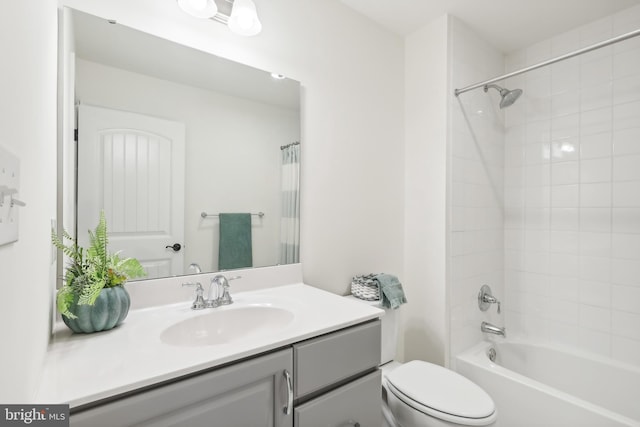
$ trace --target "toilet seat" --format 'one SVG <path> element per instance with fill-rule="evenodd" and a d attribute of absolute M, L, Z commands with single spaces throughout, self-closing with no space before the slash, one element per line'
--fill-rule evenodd
<path fill-rule="evenodd" d="M 495 405 L 490 396 L 481 388 L 460 374 L 437 365 L 422 361 L 415 360 L 402 365 L 390 372 L 386 377 L 388 389 L 400 400 L 405 404 L 418 411 L 435 418 L 445 421 L 459 424 L 476 426 L 487 425 L 495 421 L 496 417 Z"/>

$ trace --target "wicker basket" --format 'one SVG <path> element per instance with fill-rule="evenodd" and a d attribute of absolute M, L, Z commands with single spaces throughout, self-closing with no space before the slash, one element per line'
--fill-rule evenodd
<path fill-rule="evenodd" d="M 351 294 L 358 298 L 369 301 L 373 301 L 380 300 L 380 295 L 379 291 L 378 282 L 374 279 L 375 275 L 372 274 L 364 276 L 357 276 L 353 277 L 351 284 Z"/>

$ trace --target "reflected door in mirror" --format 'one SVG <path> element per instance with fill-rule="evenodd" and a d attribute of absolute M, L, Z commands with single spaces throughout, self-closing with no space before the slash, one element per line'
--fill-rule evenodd
<path fill-rule="evenodd" d="M 148 278 L 164 277 L 182 273 L 183 252 L 171 249 L 175 243 L 184 241 L 184 152 L 185 126 L 181 123 L 139 114 L 85 105 L 80 105 L 78 116 L 78 238 L 81 245 L 88 239 L 87 230 L 94 228 L 103 208 L 109 227 L 109 246 L 112 251 L 122 251 L 122 256 L 137 258 L 146 269 Z"/>

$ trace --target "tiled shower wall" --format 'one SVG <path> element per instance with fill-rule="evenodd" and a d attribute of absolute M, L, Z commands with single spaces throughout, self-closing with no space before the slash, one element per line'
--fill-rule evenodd
<path fill-rule="evenodd" d="M 640 37 L 639 37 L 509 79 L 504 86 L 523 88 L 524 94 L 516 104 L 505 110 L 504 224 L 505 310 L 510 336 L 523 336 L 584 349 L 620 360 L 640 365 Z M 534 45 L 507 57 L 507 72 L 640 28 L 640 6 L 630 9 Z"/>
<path fill-rule="evenodd" d="M 483 339 L 479 324 L 485 320 L 501 326 L 502 322 L 495 306 L 483 313 L 478 309 L 477 295 L 482 284 L 489 284 L 500 299 L 503 295 L 503 214 L 504 118 L 498 106 L 497 93 L 484 94 L 480 89 L 464 93 L 451 101 L 450 128 L 449 225 L 448 290 L 449 312 L 450 362 L 453 367 L 455 355 Z M 483 41 L 460 21 L 451 16 L 449 34 L 450 91 L 502 73 L 504 69 L 503 55 Z"/>

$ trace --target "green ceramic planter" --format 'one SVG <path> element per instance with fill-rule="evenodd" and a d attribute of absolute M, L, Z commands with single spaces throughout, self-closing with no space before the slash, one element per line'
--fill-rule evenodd
<path fill-rule="evenodd" d="M 130 305 L 130 297 L 124 286 L 117 286 L 103 289 L 93 305 L 77 305 L 77 297 L 70 307 L 70 311 L 76 315 L 77 319 L 72 319 L 62 316 L 64 323 L 73 331 L 77 333 L 90 333 L 108 330 L 118 326 L 126 317 L 128 313 Z"/>

